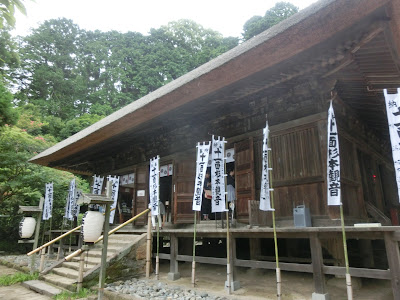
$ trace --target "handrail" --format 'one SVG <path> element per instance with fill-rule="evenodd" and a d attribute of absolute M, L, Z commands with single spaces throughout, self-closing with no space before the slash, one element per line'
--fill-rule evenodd
<path fill-rule="evenodd" d="M 149 208 L 145 210 L 137 215 L 133 217 L 127 221 L 119 225 L 115 228 L 111 230 L 108 232 L 108 236 L 112 235 L 114 233 L 125 226 L 132 222 L 138 218 L 142 216 L 150 211 L 150 209 Z M 64 261 L 68 261 L 72 259 L 74 257 L 82 253 L 85 250 L 79 249 L 69 255 L 64 258 Z M 103 240 L 104 235 L 102 235 L 93 243 L 95 244 Z"/>
<path fill-rule="evenodd" d="M 28 253 L 26 254 L 29 256 L 38 252 L 44 248 L 45 248 L 51 245 L 61 239 L 78 230 L 83 226 L 81 225 L 80 225 L 76 227 L 63 234 L 52 240 L 35 249 Z M 116 209 L 117 208 L 114 208 L 109 211 L 112 211 Z M 104 213 L 103 214 L 104 216 Z"/>

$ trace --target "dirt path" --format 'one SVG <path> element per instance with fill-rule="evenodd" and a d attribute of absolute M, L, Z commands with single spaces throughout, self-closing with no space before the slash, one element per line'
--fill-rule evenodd
<path fill-rule="evenodd" d="M 196 274 L 196 290 L 200 290 L 214 295 L 221 296 L 231 299 L 245 300 L 255 300 L 276 299 L 276 282 L 275 271 L 271 270 L 240 268 L 237 269 L 237 278 L 240 282 L 241 288 L 228 297 L 228 295 L 224 288 L 224 283 L 226 279 L 226 266 L 219 266 L 202 264 L 198 264 Z M 289 272 L 282 272 L 282 298 L 286 300 L 310 300 L 314 289 L 312 274 Z M 362 287 L 354 287 L 354 300 L 393 300 L 390 282 L 386 280 L 366 280 L 362 280 Z M 160 280 L 171 285 L 177 285 L 187 289 L 192 289 L 191 280 L 191 263 L 180 263 L 178 268 L 182 278 L 174 282 L 168 281 L 167 276 L 169 269 L 169 263 L 165 262 L 160 265 Z M 327 290 L 331 299 L 342 300 L 347 300 L 345 279 L 335 278 L 332 276 L 327 276 Z M 357 279 L 354 279 L 355 286 Z"/>

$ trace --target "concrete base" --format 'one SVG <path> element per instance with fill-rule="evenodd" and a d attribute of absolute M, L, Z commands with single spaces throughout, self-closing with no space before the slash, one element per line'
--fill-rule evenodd
<path fill-rule="evenodd" d="M 231 284 L 231 291 L 235 291 L 239 289 L 240 289 L 240 282 L 238 281 L 232 281 Z M 228 281 L 225 281 L 225 288 L 227 291 L 228 285 Z"/>
<path fill-rule="evenodd" d="M 327 292 L 326 294 L 312 293 L 312 300 L 330 300 L 329 294 Z"/>
<path fill-rule="evenodd" d="M 180 279 L 180 273 L 178 272 L 175 273 L 169 272 L 167 276 L 168 280 L 173 281 Z"/>

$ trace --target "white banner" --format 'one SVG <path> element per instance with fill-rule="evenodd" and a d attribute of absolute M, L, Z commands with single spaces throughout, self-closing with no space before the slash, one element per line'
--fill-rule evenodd
<path fill-rule="evenodd" d="M 204 181 L 207 168 L 209 153 L 210 147 L 210 143 L 206 144 L 202 144 L 198 143 L 197 148 L 196 172 L 195 182 L 195 186 L 193 198 L 193 204 L 192 209 L 195 211 L 201 211 L 202 198 L 204 185 Z"/>
<path fill-rule="evenodd" d="M 327 197 L 328 201 L 328 205 L 341 205 L 341 196 L 340 173 L 340 167 L 339 144 L 339 140 L 338 136 L 337 123 L 335 117 L 334 112 L 331 101 L 328 113 L 328 138 L 327 161 L 327 183 L 328 193 Z"/>
<path fill-rule="evenodd" d="M 158 215 L 160 214 L 159 207 L 159 172 L 160 174 L 159 167 L 159 156 L 156 157 L 151 159 L 150 160 L 150 164 L 149 185 L 149 196 L 150 200 L 149 204 L 149 208 L 151 208 L 151 213 L 153 216 Z"/>
<path fill-rule="evenodd" d="M 392 149 L 392 154 L 396 176 L 399 199 L 400 201 L 400 87 L 397 91 L 397 94 L 388 94 L 385 88 L 384 92 L 387 114 L 389 129 L 390 136 Z"/>
<path fill-rule="evenodd" d="M 75 179 L 76 178 L 72 179 L 69 186 L 69 190 L 67 198 L 65 211 L 65 215 L 64 217 L 69 220 L 73 220 L 73 216 L 74 218 L 72 211 L 75 204 L 75 187 L 76 189 L 75 183 Z"/>
<path fill-rule="evenodd" d="M 225 146 L 225 142 L 224 138 L 220 139 L 219 136 L 216 140 L 213 135 L 212 140 L 212 163 L 211 168 L 212 190 L 212 212 L 226 212 L 225 199 L 225 163 L 224 150 Z"/>
<path fill-rule="evenodd" d="M 268 148 L 269 130 L 268 122 L 266 122 L 266 126 L 263 131 L 263 136 L 262 169 L 261 183 L 260 198 L 260 204 L 259 209 L 265 211 L 271 211 L 275 210 L 271 208 L 270 193 L 273 190 L 270 187 L 269 171 L 271 170 L 269 167 L 269 151 L 272 150 Z"/>
<path fill-rule="evenodd" d="M 45 186 L 45 198 L 43 208 L 43 220 L 47 220 L 51 218 L 52 216 L 53 197 L 53 183 L 46 183 Z"/>
<path fill-rule="evenodd" d="M 92 190 L 92 194 L 94 194 L 101 195 L 104 179 L 104 177 L 102 177 L 94 175 L 93 178 L 94 178 L 93 183 Z"/>
<path fill-rule="evenodd" d="M 115 176 L 115 177 L 112 176 L 108 176 L 107 179 L 110 183 L 111 181 L 111 198 L 113 201 L 112 206 L 111 204 L 110 209 L 112 209 L 116 207 L 118 198 L 119 184 L 119 176 Z M 110 212 L 109 224 L 114 222 L 115 210 L 114 210 Z"/>

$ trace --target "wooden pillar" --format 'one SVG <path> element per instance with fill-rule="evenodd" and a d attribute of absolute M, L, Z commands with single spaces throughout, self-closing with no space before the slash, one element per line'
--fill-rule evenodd
<path fill-rule="evenodd" d="M 236 252 L 236 237 L 231 235 L 229 245 L 229 253 L 230 257 L 229 262 L 230 260 L 231 276 L 231 283 L 230 285 L 231 291 L 235 291 L 239 289 L 240 287 L 240 282 L 236 280 L 237 276 L 235 268 Z M 225 288 L 229 287 L 228 286 L 227 282 L 225 282 Z"/>
<path fill-rule="evenodd" d="M 393 239 L 393 232 L 385 232 L 384 237 L 388 262 L 391 275 L 391 282 L 393 293 L 393 299 L 400 299 L 400 261 L 399 246 L 397 241 Z"/>
<path fill-rule="evenodd" d="M 176 280 L 180 278 L 180 274 L 178 270 L 178 263 L 177 259 L 178 251 L 178 239 L 176 235 L 171 233 L 170 238 L 170 271 L 168 274 L 168 279 L 174 281 L 172 280 Z"/>
<path fill-rule="evenodd" d="M 33 250 L 37 248 L 38 247 L 39 237 L 40 227 L 42 219 L 42 215 L 44 200 L 44 198 L 40 198 L 39 208 L 40 210 L 38 217 L 36 221 L 35 235 L 33 247 Z M 35 263 L 36 255 L 32 255 L 31 257 L 31 261 L 30 272 L 32 275 L 34 272 Z"/>
<path fill-rule="evenodd" d="M 261 247 L 260 238 L 249 238 L 250 255 L 250 259 L 253 260 L 260 260 L 261 251 Z"/>
<path fill-rule="evenodd" d="M 79 292 L 82 288 L 83 283 L 84 265 L 84 260 L 86 252 L 88 249 L 88 247 L 86 245 L 82 247 L 82 251 L 83 250 L 80 255 L 79 266 L 78 274 L 77 287 L 77 292 Z"/>
<path fill-rule="evenodd" d="M 106 272 L 107 258 L 108 236 L 109 229 L 110 209 L 110 204 L 106 204 L 105 219 L 104 224 L 103 237 L 102 254 L 101 261 L 101 265 L 99 279 L 99 281 L 98 300 L 102 300 L 104 295 L 105 278 Z M 108 190 L 111 191 L 111 185 L 108 185 Z"/>
<path fill-rule="evenodd" d="M 327 296 L 325 283 L 325 279 L 323 271 L 323 259 L 321 243 L 319 238 L 316 233 L 311 233 L 310 238 L 310 244 L 312 263 L 314 281 L 315 291 L 313 294 L 313 299 L 322 297 L 316 297 L 315 294 L 320 295 L 324 295 L 327 300 Z"/>

